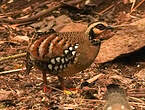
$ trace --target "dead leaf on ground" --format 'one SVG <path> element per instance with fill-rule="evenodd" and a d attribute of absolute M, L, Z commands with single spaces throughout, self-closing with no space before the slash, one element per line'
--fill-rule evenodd
<path fill-rule="evenodd" d="M 27 36 L 18 35 L 15 37 L 11 37 L 11 41 L 19 42 L 20 43 L 25 42 L 29 42 L 29 37 Z"/>
<path fill-rule="evenodd" d="M 121 28 L 121 30 L 117 30 L 117 31 L 114 36 L 113 36 L 109 39 L 105 41 L 102 43 L 100 51 L 96 59 L 97 64 L 98 63 L 102 63 L 110 61 L 114 59 L 119 56 L 131 53 L 136 51 L 145 46 L 145 30 L 144 32 L 145 28 L 145 18 L 142 19 L 133 23 L 129 24 L 124 27 Z"/>
<path fill-rule="evenodd" d="M 9 96 L 13 95 L 12 94 L 12 92 L 11 91 L 1 90 L 0 91 L 0 101 L 7 100 L 9 100 Z"/>
<path fill-rule="evenodd" d="M 135 74 L 135 78 L 136 77 L 140 80 L 145 80 L 145 69 L 142 69 L 142 70 Z"/>

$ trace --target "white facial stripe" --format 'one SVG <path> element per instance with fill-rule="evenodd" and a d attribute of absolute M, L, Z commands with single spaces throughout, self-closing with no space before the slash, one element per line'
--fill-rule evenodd
<path fill-rule="evenodd" d="M 90 24 L 91 25 L 87 28 L 86 33 L 87 35 L 89 33 L 92 28 L 99 24 L 104 24 L 102 25 L 107 26 L 107 24 L 103 22 L 98 22 L 94 23 Z"/>

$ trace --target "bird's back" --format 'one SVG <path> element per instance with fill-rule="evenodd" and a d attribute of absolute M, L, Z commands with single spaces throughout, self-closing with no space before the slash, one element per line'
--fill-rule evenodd
<path fill-rule="evenodd" d="M 87 35 L 84 34 L 84 32 L 63 32 L 61 33 L 55 33 L 48 35 L 43 36 L 37 39 L 29 46 L 28 51 L 30 54 L 30 58 L 37 67 L 41 70 L 46 71 L 51 74 L 63 76 L 69 76 L 81 71 L 89 67 L 94 60 L 97 55 L 100 46 L 93 46 L 90 42 Z"/>

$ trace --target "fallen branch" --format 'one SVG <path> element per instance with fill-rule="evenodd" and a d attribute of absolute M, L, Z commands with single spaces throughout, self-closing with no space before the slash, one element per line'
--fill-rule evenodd
<path fill-rule="evenodd" d="M 145 93 L 128 93 L 129 96 L 141 98 L 141 97 L 145 97 Z"/>
<path fill-rule="evenodd" d="M 21 23 L 28 22 L 35 20 L 51 12 L 54 10 L 55 10 L 61 7 L 62 6 L 64 6 L 62 5 L 66 3 L 69 4 L 74 5 L 81 2 L 82 1 L 84 0 L 78 0 L 76 1 L 72 1 L 56 4 L 58 5 L 53 6 L 50 8 L 40 12 L 40 13 L 37 14 L 33 16 L 31 16 L 27 18 L 15 19 L 2 18 L 1 17 L 0 22 L 8 23 L 17 24 Z"/>
<path fill-rule="evenodd" d="M 111 5 L 97 14 L 102 15 L 106 12 L 111 9 L 115 6 L 116 6 L 121 2 L 117 2 L 117 3 Z"/>
<path fill-rule="evenodd" d="M 88 83 L 91 83 L 95 81 L 101 77 L 105 76 L 103 75 L 105 74 L 99 74 L 97 75 L 92 78 L 87 80 Z"/>
<path fill-rule="evenodd" d="M 3 61 L 16 58 L 22 57 L 26 56 L 26 53 L 20 53 L 22 54 L 11 55 L 13 56 L 2 57 L 0 58 L 0 62 Z"/>
<path fill-rule="evenodd" d="M 142 110 L 145 108 L 145 104 L 143 103 L 131 102 L 128 103 L 133 106 L 137 106 L 141 108 L 142 108 Z"/>
<path fill-rule="evenodd" d="M 12 70 L 4 71 L 0 72 L 0 75 L 3 75 L 12 73 L 26 70 L 26 68 L 21 68 L 19 69 Z M 46 86 L 54 90 L 56 90 L 60 92 L 65 93 L 61 90 L 56 88 L 49 85 Z"/>
<path fill-rule="evenodd" d="M 145 0 L 143 0 L 140 2 L 134 7 L 134 5 L 132 6 L 130 14 L 134 11 L 142 4 L 143 4 L 144 1 L 145 3 Z"/>
<path fill-rule="evenodd" d="M 0 72 L 0 75 L 8 74 L 16 72 L 23 71 L 27 69 L 25 68 L 22 68 L 13 70 L 4 71 Z"/>
<path fill-rule="evenodd" d="M 42 11 L 39 13 L 33 16 L 27 18 L 15 19 L 1 18 L 0 21 L 6 23 L 18 24 L 19 23 L 29 22 L 37 19 L 42 16 L 47 14 L 52 11 L 60 7 L 62 5 L 60 4 L 57 5 L 44 11 Z"/>
<path fill-rule="evenodd" d="M 138 98 L 134 97 L 129 97 L 130 100 L 134 100 L 135 102 L 144 103 L 144 101 Z"/>

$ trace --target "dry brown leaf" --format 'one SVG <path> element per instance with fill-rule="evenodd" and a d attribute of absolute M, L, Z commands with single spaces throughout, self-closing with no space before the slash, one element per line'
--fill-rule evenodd
<path fill-rule="evenodd" d="M 11 91 L 1 90 L 0 91 L 0 101 L 7 100 L 9 100 L 9 96 L 13 93 Z"/>
<path fill-rule="evenodd" d="M 29 37 L 27 36 L 18 35 L 15 37 L 11 37 L 11 40 L 14 41 L 22 43 L 23 42 L 29 42 Z"/>

